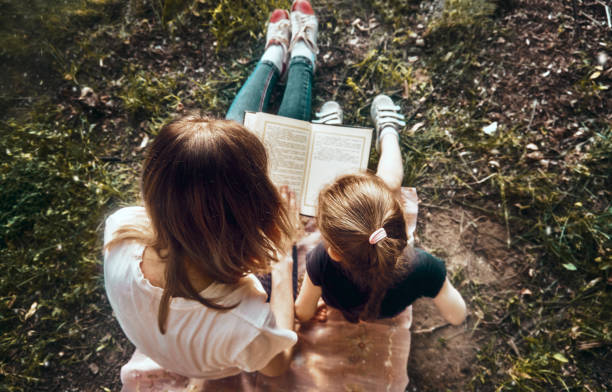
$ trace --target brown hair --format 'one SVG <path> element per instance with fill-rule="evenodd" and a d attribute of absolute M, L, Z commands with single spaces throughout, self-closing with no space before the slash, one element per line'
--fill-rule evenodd
<path fill-rule="evenodd" d="M 137 224 L 124 227 L 117 231 L 108 248 L 123 240 L 135 239 L 154 249 L 166 264 L 165 273 L 165 285 L 158 312 L 158 324 L 160 331 L 164 333 L 171 297 L 181 297 L 196 300 L 208 307 L 216 309 L 229 309 L 199 295 L 191 284 L 187 272 L 187 265 L 215 281 L 229 284 L 237 282 L 248 273 L 268 272 L 270 260 L 278 261 L 277 250 L 283 248 L 294 232 L 286 209 L 276 188 L 267 175 L 267 156 L 264 146 L 256 136 L 241 125 L 232 121 L 210 119 L 187 115 L 164 126 L 151 144 L 142 172 L 141 191 L 151 228 Z"/>
<path fill-rule="evenodd" d="M 351 280 L 360 288 L 369 291 L 369 298 L 358 318 L 369 321 L 378 317 L 382 300 L 387 290 L 399 281 L 407 273 L 414 254 L 407 241 L 406 224 L 400 202 L 386 185 L 383 180 L 371 173 L 341 176 L 333 183 L 322 190 L 318 200 L 317 224 L 325 241 L 341 258 L 340 264 Z M 375 244 L 369 244 L 369 236 L 380 227 L 385 229 L 387 237 Z"/>

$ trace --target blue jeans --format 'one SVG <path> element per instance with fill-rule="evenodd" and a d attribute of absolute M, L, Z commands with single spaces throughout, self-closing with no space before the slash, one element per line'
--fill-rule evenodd
<path fill-rule="evenodd" d="M 243 124 L 245 111 L 263 112 L 267 110 L 271 93 L 279 80 L 280 74 L 279 70 L 270 61 L 260 61 L 234 99 L 226 115 L 226 119 L 233 120 Z M 290 59 L 287 82 L 278 115 L 301 120 L 309 121 L 311 116 L 313 72 L 313 65 L 310 60 L 305 57 L 298 56 Z"/>

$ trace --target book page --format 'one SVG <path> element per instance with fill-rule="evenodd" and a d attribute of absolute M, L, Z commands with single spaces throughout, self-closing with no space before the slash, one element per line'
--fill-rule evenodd
<path fill-rule="evenodd" d="M 287 185 L 296 194 L 296 199 L 301 201 L 307 164 L 306 164 L 311 134 L 310 130 L 311 124 L 307 122 L 268 114 L 259 112 L 255 114 L 247 113 L 245 120 L 245 126 L 259 136 L 265 146 L 268 153 L 269 160 L 270 178 L 277 185 Z"/>
<path fill-rule="evenodd" d="M 304 195 L 302 199 L 300 209 L 302 214 L 314 216 L 316 207 L 319 191 L 341 174 L 353 173 L 367 168 L 371 143 L 372 133 L 372 128 L 353 128 L 320 124 L 313 124 L 311 147 L 309 154 L 310 159 L 307 169 Z"/>

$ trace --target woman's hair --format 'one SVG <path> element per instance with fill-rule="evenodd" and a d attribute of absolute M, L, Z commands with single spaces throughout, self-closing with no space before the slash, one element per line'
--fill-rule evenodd
<path fill-rule="evenodd" d="M 369 298 L 358 318 L 369 321 L 378 317 L 382 300 L 387 290 L 399 281 L 407 272 L 413 257 L 413 251 L 407 241 L 406 224 L 400 202 L 397 198 L 380 178 L 371 174 L 362 174 L 341 176 L 333 183 L 322 190 L 318 200 L 317 223 L 324 240 L 341 258 L 340 265 L 354 283 L 363 290 L 369 292 Z M 381 228 L 385 229 L 387 237 L 374 244 L 370 244 L 369 239 L 372 233 Z"/>
<path fill-rule="evenodd" d="M 229 309 L 201 296 L 191 284 L 187 266 L 217 282 L 232 284 L 237 282 L 248 273 L 268 272 L 270 261 L 278 261 L 277 249 L 282 249 L 293 235 L 293 227 L 279 193 L 267 174 L 267 154 L 258 137 L 236 122 L 188 116 L 176 120 L 164 126 L 151 144 L 142 172 L 141 191 L 146 211 L 150 221 L 150 229 L 141 224 L 126 226 L 117 231 L 108 248 L 123 240 L 130 239 L 137 240 L 154 249 L 166 264 L 165 273 L 165 285 L 159 307 L 158 318 L 159 330 L 164 333 L 171 297 L 181 297 L 196 300 L 206 306 L 217 309 Z"/>

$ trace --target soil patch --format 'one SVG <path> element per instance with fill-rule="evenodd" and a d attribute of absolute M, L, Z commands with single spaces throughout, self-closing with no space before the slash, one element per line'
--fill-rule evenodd
<path fill-rule="evenodd" d="M 461 288 L 470 284 L 478 286 L 480 295 L 494 289 L 505 275 L 512 276 L 513 270 L 511 266 L 502 266 L 503 262 L 512 258 L 511 252 L 507 249 L 504 227 L 483 217 L 475 216 L 472 212 L 459 208 L 443 208 L 421 211 L 418 227 L 417 246 L 445 259 L 449 277 L 462 293 L 469 309 L 473 310 L 466 323 L 459 326 L 452 326 L 444 320 L 431 300 L 425 299 L 418 300 L 413 306 L 413 329 L 411 353 L 408 369 L 410 380 L 408 391 L 436 391 L 447 390 L 458 391 L 468 389 L 468 384 L 473 374 L 471 364 L 475 363 L 479 345 L 478 327 L 483 315 L 470 306 L 472 298 Z"/>

